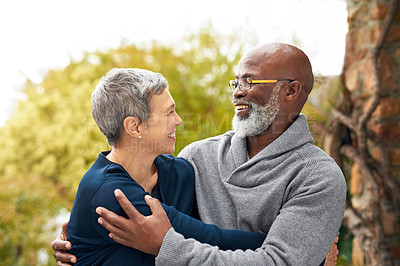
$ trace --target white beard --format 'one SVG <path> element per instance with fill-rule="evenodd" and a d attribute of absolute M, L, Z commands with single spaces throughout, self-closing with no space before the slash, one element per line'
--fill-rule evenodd
<path fill-rule="evenodd" d="M 234 104 L 238 103 L 242 103 L 251 106 L 250 112 L 248 117 L 246 118 L 241 117 L 235 114 L 232 121 L 232 125 L 236 135 L 240 137 L 256 136 L 266 131 L 275 119 L 279 111 L 279 103 L 278 98 L 280 89 L 283 85 L 277 84 L 273 89 L 271 96 L 267 104 L 263 106 L 256 104 L 252 102 L 242 101 L 238 99 L 234 99 L 233 102 Z"/>

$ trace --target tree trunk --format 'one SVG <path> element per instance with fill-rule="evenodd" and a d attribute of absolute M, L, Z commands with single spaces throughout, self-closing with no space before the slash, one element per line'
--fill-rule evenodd
<path fill-rule="evenodd" d="M 400 265 L 400 84 L 400 10 L 397 0 L 347 0 L 349 29 L 347 37 L 346 50 L 342 79 L 345 85 L 344 101 L 334 113 L 334 119 L 325 142 L 325 148 L 345 171 L 349 165 L 350 184 L 344 219 L 344 223 L 354 236 L 353 245 L 353 265 Z M 350 139 L 350 143 L 343 141 Z"/>

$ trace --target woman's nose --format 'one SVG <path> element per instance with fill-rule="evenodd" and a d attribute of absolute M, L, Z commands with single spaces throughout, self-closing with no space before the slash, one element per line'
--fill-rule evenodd
<path fill-rule="evenodd" d="M 181 126 L 182 120 L 178 114 L 177 112 L 176 114 L 176 120 L 175 118 L 176 122 L 176 126 L 177 128 L 180 124 Z"/>

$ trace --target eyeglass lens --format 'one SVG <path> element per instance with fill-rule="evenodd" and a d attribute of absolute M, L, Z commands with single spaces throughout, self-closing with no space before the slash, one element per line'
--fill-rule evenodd
<path fill-rule="evenodd" d="M 240 90 L 249 90 L 250 88 L 250 83 L 246 80 L 248 79 L 241 79 L 237 80 L 234 80 L 230 81 L 230 86 L 231 90 L 234 90 L 238 88 L 238 86 Z"/>

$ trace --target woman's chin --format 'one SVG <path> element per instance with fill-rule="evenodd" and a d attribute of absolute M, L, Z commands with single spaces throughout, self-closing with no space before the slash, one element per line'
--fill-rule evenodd
<path fill-rule="evenodd" d="M 175 145 L 167 147 L 163 147 L 165 148 L 163 149 L 161 154 L 173 154 L 175 150 Z"/>

